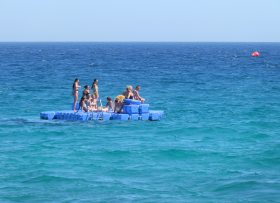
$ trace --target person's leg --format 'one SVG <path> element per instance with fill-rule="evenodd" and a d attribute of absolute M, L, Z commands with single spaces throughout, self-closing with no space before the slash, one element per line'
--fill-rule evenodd
<path fill-rule="evenodd" d="M 76 111 L 76 105 L 77 103 L 78 95 L 79 94 L 75 93 L 74 97 L 73 110 Z"/>

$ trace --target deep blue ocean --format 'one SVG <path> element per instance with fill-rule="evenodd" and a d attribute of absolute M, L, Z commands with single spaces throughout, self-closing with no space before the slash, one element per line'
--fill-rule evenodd
<path fill-rule="evenodd" d="M 0 43 L 0 202 L 239 202 L 280 202 L 280 43 Z M 99 92 L 104 103 L 107 96 L 114 97 L 124 91 L 126 85 L 142 85 L 141 94 L 152 109 L 165 111 L 165 118 L 158 122 L 144 121 L 100 121 L 80 122 L 39 120 L 40 111 L 70 109 L 72 101 L 71 91 L 73 80 L 78 77 L 82 86 L 91 84 L 94 78 L 99 79 Z M 261 57 L 255 58 L 250 56 L 252 51 L 261 51 Z"/>

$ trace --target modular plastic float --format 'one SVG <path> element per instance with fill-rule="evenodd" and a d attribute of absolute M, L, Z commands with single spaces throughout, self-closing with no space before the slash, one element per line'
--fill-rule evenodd
<path fill-rule="evenodd" d="M 104 112 L 100 111 L 94 112 L 84 112 L 80 110 L 78 111 L 69 110 L 55 111 L 49 111 L 41 112 L 40 114 L 40 119 L 51 120 L 55 119 L 58 120 L 81 121 L 96 120 L 102 120 L 106 121 L 111 120 L 144 120 L 157 121 L 161 119 L 163 117 L 164 113 L 163 111 L 155 110 L 149 110 L 149 104 L 143 104 L 139 101 L 136 100 L 124 99 L 123 113 Z M 78 105 L 76 109 L 79 109 Z"/>

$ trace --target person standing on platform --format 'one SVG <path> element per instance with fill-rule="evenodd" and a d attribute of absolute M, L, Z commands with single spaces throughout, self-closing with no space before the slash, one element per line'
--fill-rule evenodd
<path fill-rule="evenodd" d="M 96 95 L 98 100 L 99 96 L 98 85 L 98 80 L 96 79 L 95 78 L 92 84 L 92 87 L 91 87 L 93 91 L 93 95 Z"/>
<path fill-rule="evenodd" d="M 79 84 L 79 80 L 77 77 L 74 81 L 73 85 L 72 86 L 72 94 L 74 98 L 73 107 L 74 112 L 76 110 L 76 106 L 78 98 L 78 89 L 80 88 Z"/>

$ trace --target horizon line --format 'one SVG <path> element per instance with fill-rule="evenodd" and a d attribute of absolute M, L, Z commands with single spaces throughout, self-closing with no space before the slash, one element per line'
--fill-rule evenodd
<path fill-rule="evenodd" d="M 280 43 L 280 41 L 0 41 L 0 43 Z"/>

